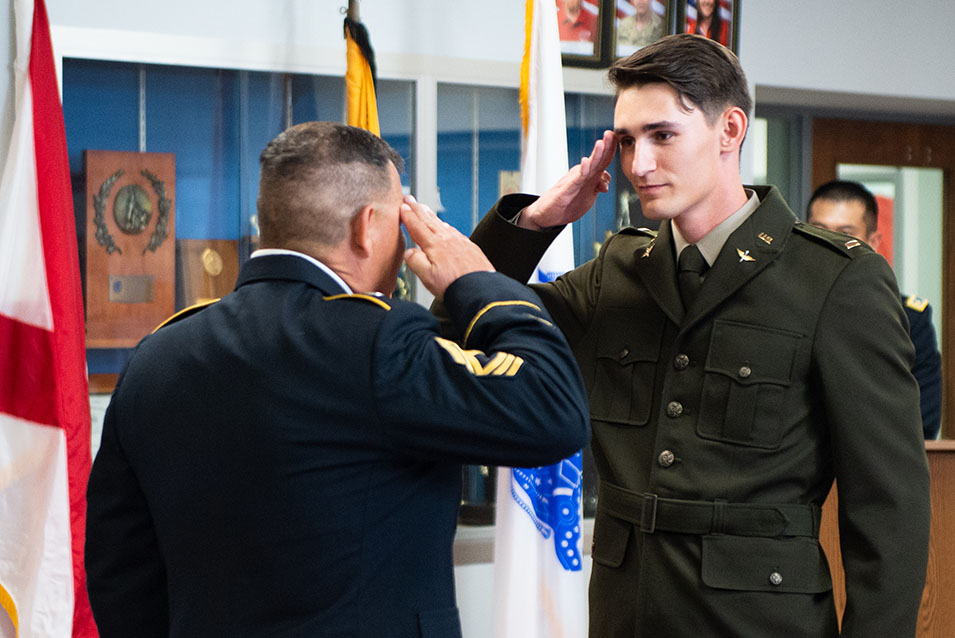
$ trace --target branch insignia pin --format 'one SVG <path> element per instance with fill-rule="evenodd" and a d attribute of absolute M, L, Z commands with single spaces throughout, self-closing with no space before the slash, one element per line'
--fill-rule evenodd
<path fill-rule="evenodd" d="M 655 240 L 654 238 L 647 246 L 644 252 L 641 257 L 642 258 L 648 258 L 655 245 Z"/>
<path fill-rule="evenodd" d="M 736 249 L 740 259 L 740 263 L 745 262 L 752 262 L 756 261 L 754 257 L 751 256 L 749 250 L 744 251 L 738 248 Z"/>

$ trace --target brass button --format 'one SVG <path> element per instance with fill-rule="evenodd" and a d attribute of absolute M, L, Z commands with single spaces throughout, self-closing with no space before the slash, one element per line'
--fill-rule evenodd
<path fill-rule="evenodd" d="M 628 347 L 624 347 L 620 352 L 619 355 L 619 359 L 624 359 L 630 354 L 630 350 Z"/>
<path fill-rule="evenodd" d="M 673 363 L 676 370 L 685 370 L 689 366 L 690 360 L 688 356 L 684 354 L 678 354 L 675 358 Z"/>
<path fill-rule="evenodd" d="M 779 572 L 775 571 L 769 575 L 769 581 L 772 585 L 777 586 L 781 585 L 783 581 L 782 575 Z"/>
<path fill-rule="evenodd" d="M 748 366 L 743 365 L 739 370 L 738 373 L 741 378 L 748 378 L 752 373 L 752 369 Z"/>
<path fill-rule="evenodd" d="M 675 456 L 673 452 L 669 450 L 664 450 L 659 454 L 658 458 L 658 462 L 660 466 L 665 468 L 669 467 L 673 464 L 675 460 Z"/>
<path fill-rule="evenodd" d="M 681 403 L 677 401 L 672 401 L 668 403 L 666 410 L 669 417 L 673 418 L 677 418 L 683 414 L 684 409 Z"/>

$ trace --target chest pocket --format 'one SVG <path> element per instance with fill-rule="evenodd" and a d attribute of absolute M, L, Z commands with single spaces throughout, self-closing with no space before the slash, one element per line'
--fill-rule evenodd
<path fill-rule="evenodd" d="M 786 408 L 787 390 L 790 386 L 796 357 L 802 338 L 799 334 L 758 326 L 729 321 L 716 321 L 714 326 L 706 362 L 700 413 L 697 425 L 698 434 L 704 438 L 761 448 L 774 449 L 779 446 L 783 432 L 782 419 Z"/>
<path fill-rule="evenodd" d="M 602 312 L 603 321 L 597 328 L 596 365 L 593 378 L 589 391 L 589 401 L 592 419 L 606 422 L 630 425 L 645 425 L 648 421 L 651 409 L 656 365 L 660 357 L 665 316 L 658 312 L 638 312 L 631 308 L 608 308 Z"/>

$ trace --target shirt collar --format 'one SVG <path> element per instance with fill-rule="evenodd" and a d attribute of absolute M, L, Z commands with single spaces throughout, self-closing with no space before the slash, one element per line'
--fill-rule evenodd
<path fill-rule="evenodd" d="M 302 258 L 311 263 L 327 274 L 348 294 L 354 294 L 350 288 L 340 276 L 327 266 L 315 258 L 300 252 L 286 249 L 274 248 L 268 248 L 266 249 L 257 249 L 251 254 L 250 258 L 254 258 L 273 255 L 289 255 Z"/>
<path fill-rule="evenodd" d="M 712 266 L 730 235 L 745 222 L 756 209 L 760 202 L 754 190 L 744 188 L 748 198 L 744 205 L 714 228 L 701 239 L 696 244 L 708 265 Z M 682 250 L 690 244 L 681 234 L 671 219 L 671 229 L 674 242 L 675 254 L 677 260 Z"/>

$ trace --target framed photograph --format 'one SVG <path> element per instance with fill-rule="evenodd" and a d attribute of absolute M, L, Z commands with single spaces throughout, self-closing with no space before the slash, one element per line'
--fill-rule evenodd
<path fill-rule="evenodd" d="M 670 0 L 616 0 L 613 15 L 613 58 L 626 57 L 643 47 L 672 32 L 671 27 L 673 20 L 671 5 L 674 3 Z"/>
<path fill-rule="evenodd" d="M 738 53 L 739 25 L 739 7 L 741 0 L 686 0 L 680 2 L 681 15 L 677 15 L 677 22 L 678 32 L 698 33 L 716 41 L 731 49 L 734 53 Z"/>
<path fill-rule="evenodd" d="M 608 42 L 606 36 L 609 13 L 605 8 L 608 4 L 607 0 L 554 0 L 556 4 L 562 63 L 566 66 L 598 67 L 606 65 L 606 51 Z"/>

